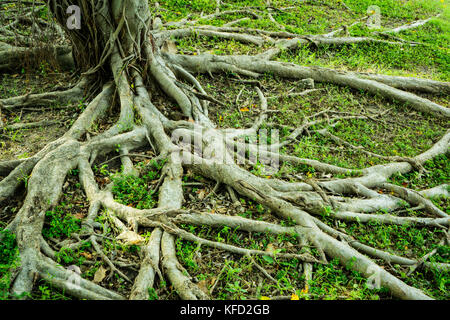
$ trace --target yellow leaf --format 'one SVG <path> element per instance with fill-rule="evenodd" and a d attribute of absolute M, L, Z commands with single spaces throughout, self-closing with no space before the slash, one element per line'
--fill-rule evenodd
<path fill-rule="evenodd" d="M 269 297 L 265 296 L 261 296 L 260 299 L 261 300 L 271 300 Z"/>
<path fill-rule="evenodd" d="M 305 285 L 305 288 L 301 290 L 302 295 L 303 294 L 307 294 L 309 292 L 309 288 L 308 285 Z"/>
<path fill-rule="evenodd" d="M 240 111 L 243 112 L 249 112 L 249 108 L 245 107 L 243 108 L 241 108 Z"/>
<path fill-rule="evenodd" d="M 91 254 L 87 252 L 82 252 L 79 254 L 90 260 L 90 259 L 94 259 L 93 258 L 92 254 Z"/>
<path fill-rule="evenodd" d="M 291 300 L 300 300 L 298 295 L 296 294 L 292 294 L 290 301 Z"/>

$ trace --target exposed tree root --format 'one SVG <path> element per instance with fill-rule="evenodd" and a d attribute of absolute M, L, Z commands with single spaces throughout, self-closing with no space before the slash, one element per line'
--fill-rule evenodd
<path fill-rule="evenodd" d="M 12 72 L 20 70 L 19 68 L 23 66 L 26 61 L 38 61 L 40 58 L 45 57 L 54 61 L 65 70 L 71 70 L 74 66 L 70 47 L 37 48 L 30 49 L 28 48 L 11 46 L 0 41 L 0 72 Z"/>
<path fill-rule="evenodd" d="M 191 73 L 208 73 L 230 71 L 253 77 L 269 71 L 282 78 L 310 79 L 360 89 L 405 103 L 422 112 L 445 118 L 450 116 L 449 109 L 416 95 L 396 88 L 430 91 L 447 88 L 448 84 L 423 82 L 409 79 L 397 85 L 398 78 L 377 78 L 320 68 L 311 68 L 271 61 L 260 57 L 238 56 L 187 56 L 163 54 L 150 33 L 151 19 L 146 1 L 99 1 L 95 8 L 89 1 L 74 1 L 83 4 L 83 15 L 96 21 L 84 31 L 66 30 L 76 47 L 75 58 L 85 72 L 108 77 L 101 92 L 91 102 L 64 136 L 46 146 L 42 151 L 27 159 L 0 163 L 0 173 L 7 175 L 0 183 L 0 202 L 14 195 L 25 176 L 27 191 L 22 207 L 7 228 L 16 234 L 21 263 L 11 291 L 18 295 L 32 291 L 36 277 L 40 277 L 73 296 L 84 299 L 122 299 L 126 298 L 80 277 L 74 286 L 69 280 L 74 273 L 57 266 L 53 259 L 54 251 L 41 237 L 46 211 L 58 204 L 67 174 L 71 169 L 78 169 L 80 182 L 90 204 L 90 211 L 84 223 L 94 248 L 110 268 L 126 279 L 126 275 L 105 255 L 93 232 L 95 215 L 103 207 L 121 232 L 137 232 L 138 228 L 153 228 L 152 236 L 142 251 L 141 266 L 128 299 L 146 299 L 157 277 L 167 277 L 181 299 L 208 299 L 209 295 L 200 289 L 176 258 L 175 237 L 245 256 L 270 255 L 285 259 L 295 258 L 305 263 L 305 276 L 310 279 L 313 273 L 311 262 L 326 263 L 328 259 L 336 258 L 368 278 L 376 274 L 382 286 L 389 289 L 395 297 L 403 299 L 431 299 L 420 290 L 410 286 L 375 263 L 367 255 L 407 265 L 422 264 L 427 267 L 427 262 L 398 257 L 356 242 L 348 236 L 324 224 L 313 216 L 322 214 L 326 208 L 333 206 L 332 218 L 400 224 L 409 223 L 424 226 L 437 226 L 448 229 L 449 217 L 419 193 L 385 183 L 394 173 L 407 173 L 424 162 L 448 151 L 450 132 L 446 133 L 432 148 L 408 161 L 404 159 L 383 159 L 391 162 L 357 171 L 362 176 L 321 182 L 310 181 L 294 183 L 258 177 L 238 165 L 235 160 L 234 145 L 252 148 L 252 144 L 239 142 L 237 138 L 257 132 L 267 118 L 267 100 L 257 87 L 262 112 L 251 128 L 238 130 L 219 130 L 208 117 L 206 92 Z M 152 148 L 159 157 L 167 159 L 158 185 L 159 201 L 157 209 L 137 210 L 114 201 L 111 183 L 101 188 L 96 181 L 92 166 L 97 158 L 115 151 L 119 153 L 124 174 L 137 174 L 129 153 L 141 147 Z M 238 217 L 181 210 L 183 199 L 182 179 L 184 167 L 264 206 L 281 219 L 291 219 L 297 225 L 288 227 Z M 295 234 L 301 246 L 316 248 L 318 254 L 272 253 L 247 249 L 201 238 L 179 227 L 179 223 L 236 228 L 248 232 L 268 232 L 276 234 Z M 375 192 L 378 187 L 392 190 L 397 196 L 389 196 L 393 210 L 401 198 L 413 205 L 422 205 L 434 218 L 401 217 L 369 214 L 388 199 Z M 84 93 L 85 82 L 65 92 L 32 95 L 2 100 L 4 108 L 13 108 L 79 99 Z M 167 118 L 153 104 L 147 88 L 148 83 L 157 84 L 168 97 L 175 101 L 188 121 L 175 121 Z M 93 137 L 85 135 L 90 126 L 106 113 L 113 100 L 116 91 L 120 106 L 119 120 L 107 130 Z M 291 156 L 280 156 L 280 161 L 307 164 L 322 172 L 348 173 L 352 170 L 326 164 L 316 160 L 302 159 Z M 207 150 L 201 154 L 171 138 L 175 136 L 192 137 Z M 103 32 L 91 51 L 81 52 L 89 43 L 80 44 L 82 39 L 95 35 L 97 28 Z M 59 22 L 63 21 L 61 10 L 54 0 L 49 6 Z M 191 83 L 201 94 L 196 96 L 181 83 L 182 78 Z M 303 133 L 302 129 L 293 131 L 286 145 Z M 345 40 L 315 38 L 304 41 L 336 42 Z M 202 34 L 218 36 L 217 32 L 201 30 Z M 424 194 L 443 193 L 440 188 Z M 273 152 L 269 150 L 262 154 L 269 157 Z M 219 12 L 204 19 L 227 13 Z M 182 35 L 186 30 L 176 30 Z M 302 127 L 313 125 L 312 121 Z"/>
<path fill-rule="evenodd" d="M 171 62 L 180 64 L 185 68 L 193 72 L 206 73 L 232 71 L 242 74 L 250 72 L 270 72 L 277 76 L 284 78 L 302 79 L 311 78 L 315 81 L 320 82 L 332 83 L 337 85 L 346 86 L 359 90 L 362 90 L 404 103 L 421 112 L 430 113 L 436 116 L 446 118 L 450 117 L 450 109 L 439 105 L 427 99 L 418 96 L 412 93 L 406 92 L 377 81 L 361 78 L 353 74 L 324 68 L 314 67 L 301 67 L 297 65 L 266 60 L 250 56 L 224 56 L 204 55 L 194 56 L 174 55 L 166 54 Z"/>
<path fill-rule="evenodd" d="M 33 106 L 33 107 L 59 103 L 60 104 L 66 104 L 70 102 L 76 103 L 82 100 L 86 93 L 88 83 L 87 79 L 84 79 L 77 84 L 77 85 L 70 89 L 66 91 L 59 91 L 41 94 L 28 94 L 21 96 L 1 100 L 4 109 L 9 110 L 27 107 L 28 106 Z"/>

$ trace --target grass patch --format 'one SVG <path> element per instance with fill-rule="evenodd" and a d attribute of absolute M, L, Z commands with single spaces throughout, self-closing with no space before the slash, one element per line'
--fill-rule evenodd
<path fill-rule="evenodd" d="M 15 239 L 15 235 L 6 230 L 2 229 L 0 232 L 0 240 L 1 238 L 0 247 L 0 300 L 7 300 L 11 298 L 9 291 L 11 286 L 11 282 L 13 277 L 13 272 L 20 264 L 19 251 L 17 247 Z"/>

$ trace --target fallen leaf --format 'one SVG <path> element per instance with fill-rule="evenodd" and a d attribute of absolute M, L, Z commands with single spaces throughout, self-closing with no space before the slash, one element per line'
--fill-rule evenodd
<path fill-rule="evenodd" d="M 123 231 L 117 238 L 117 240 L 121 240 L 125 245 L 137 245 L 143 242 L 144 242 L 144 238 L 138 234 L 132 231 Z"/>
<path fill-rule="evenodd" d="M 198 282 L 197 285 L 199 288 L 201 290 L 206 294 L 208 295 L 209 293 L 207 282 L 207 280 L 202 280 Z"/>
<path fill-rule="evenodd" d="M 295 245 L 290 242 L 287 242 L 286 245 L 288 247 L 294 247 Z"/>
<path fill-rule="evenodd" d="M 93 255 L 87 252 L 82 252 L 79 254 L 90 260 L 93 259 Z"/>
<path fill-rule="evenodd" d="M 107 269 L 106 269 L 102 266 L 100 266 L 100 267 L 96 272 L 94 276 L 93 282 L 96 283 L 100 283 L 106 276 Z"/>
<path fill-rule="evenodd" d="M 307 294 L 309 292 L 309 288 L 308 285 L 305 285 L 305 288 L 301 290 L 302 295 L 303 294 Z"/>
<path fill-rule="evenodd" d="M 77 213 L 72 215 L 75 219 L 79 219 L 80 220 L 84 219 L 85 215 L 82 213 Z"/>
<path fill-rule="evenodd" d="M 206 190 L 204 189 L 202 189 L 197 192 L 198 196 L 199 199 L 202 200 L 206 197 Z"/>
<path fill-rule="evenodd" d="M 271 253 L 273 253 L 275 251 L 275 247 L 274 244 L 270 243 L 269 245 L 268 243 L 266 250 L 264 251 Z"/>

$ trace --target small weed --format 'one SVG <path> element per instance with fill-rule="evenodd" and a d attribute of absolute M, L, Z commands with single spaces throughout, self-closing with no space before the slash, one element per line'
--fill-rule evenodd
<path fill-rule="evenodd" d="M 11 285 L 12 277 L 12 271 L 18 267 L 20 263 L 18 247 L 16 245 L 15 236 L 6 230 L 0 230 L 0 291 L 0 300 L 8 300 L 10 297 L 9 290 Z"/>
<path fill-rule="evenodd" d="M 81 220 L 76 218 L 69 214 L 65 212 L 64 204 L 56 207 L 52 210 L 46 212 L 46 217 L 45 226 L 42 233 L 43 233 L 44 238 L 59 238 L 63 237 L 65 238 L 70 237 L 71 233 L 77 232 L 81 230 Z"/>

